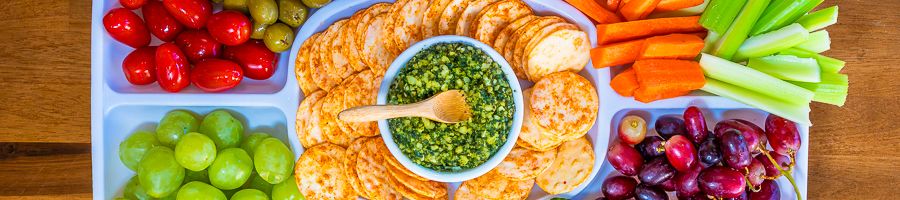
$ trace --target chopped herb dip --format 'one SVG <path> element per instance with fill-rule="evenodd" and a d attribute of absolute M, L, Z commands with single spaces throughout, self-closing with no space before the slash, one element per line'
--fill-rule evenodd
<path fill-rule="evenodd" d="M 409 104 L 421 101 L 446 90 L 460 90 L 464 92 L 467 103 L 472 112 L 472 116 L 469 120 L 454 124 L 442 123 L 419 117 L 396 118 L 387 120 L 394 140 L 402 152 L 414 162 L 424 167 L 438 171 L 458 171 L 473 168 L 486 162 L 506 141 L 513 122 L 514 107 L 513 92 L 500 65 L 482 50 L 464 43 L 440 43 L 419 52 L 405 64 L 391 84 L 387 97 L 388 104 Z"/>

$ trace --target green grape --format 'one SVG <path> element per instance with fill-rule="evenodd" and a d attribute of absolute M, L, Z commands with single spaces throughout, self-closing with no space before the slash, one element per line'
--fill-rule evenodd
<path fill-rule="evenodd" d="M 261 178 L 258 174 L 254 173 L 252 174 L 250 179 L 246 182 L 242 188 L 247 189 L 254 189 L 259 190 L 265 193 L 266 194 L 271 194 L 273 186 L 273 184 L 268 183 L 268 182 Z"/>
<path fill-rule="evenodd" d="M 154 199 L 153 197 L 149 196 L 146 192 L 140 185 L 139 179 L 138 176 L 133 176 L 128 182 L 125 187 L 123 192 L 124 198 L 128 199 L 139 200 L 147 200 Z"/>
<path fill-rule="evenodd" d="M 257 147 L 253 157 L 254 165 L 259 176 L 268 182 L 274 184 L 280 183 L 289 177 L 292 171 L 294 162 L 294 156 L 290 149 L 282 143 L 282 141 L 276 138 L 267 138 L 260 142 L 260 143 Z"/>
<path fill-rule="evenodd" d="M 222 191 L 225 195 L 227 198 L 231 199 L 233 195 L 239 191 L 240 190 L 242 189 L 239 188 L 235 188 L 237 189 L 226 190 L 222 190 Z"/>
<path fill-rule="evenodd" d="M 210 113 L 204 118 L 200 124 L 199 132 L 206 135 L 212 139 L 219 150 L 228 148 L 237 147 L 239 146 L 243 132 L 243 125 L 229 113 L 223 110 L 218 110 Z"/>
<path fill-rule="evenodd" d="M 268 200 L 268 196 L 263 192 L 259 190 L 253 189 L 244 189 L 237 192 L 233 195 L 231 196 L 231 200 Z"/>
<path fill-rule="evenodd" d="M 157 146 L 150 149 L 145 155 L 139 164 L 137 173 L 142 187 L 150 196 L 157 198 L 168 196 L 177 190 L 183 181 L 185 174 L 185 169 L 178 164 L 174 157 L 174 152 L 169 148 L 161 146 Z"/>
<path fill-rule="evenodd" d="M 221 189 L 226 190 L 236 189 L 244 184 L 249 178 L 253 169 L 253 164 L 251 158 L 243 149 L 237 148 L 229 148 L 221 151 L 214 162 L 210 166 L 208 170 L 211 184 Z"/>
<path fill-rule="evenodd" d="M 273 186 L 273 190 L 271 196 L 273 200 L 306 200 L 300 192 L 297 186 L 296 181 L 291 180 L 287 180 Z"/>
<path fill-rule="evenodd" d="M 174 110 L 166 114 L 158 124 L 156 132 L 157 137 L 162 144 L 170 147 L 174 147 L 178 140 L 185 134 L 192 132 L 197 132 L 199 125 L 198 119 L 190 112 L 182 110 Z"/>
<path fill-rule="evenodd" d="M 183 136 L 178 142 L 175 148 L 175 157 L 179 164 L 187 169 L 194 171 L 200 171 L 208 167 L 215 159 L 217 153 L 215 144 L 210 138 L 205 135 L 196 132 L 192 132 Z"/>
<path fill-rule="evenodd" d="M 199 171 L 186 170 L 185 178 L 183 182 L 186 183 L 196 181 L 207 183 L 209 183 L 209 180 L 207 168 L 203 170 Z"/>
<path fill-rule="evenodd" d="M 137 167 L 140 161 L 146 152 L 152 147 L 161 145 L 154 134 L 146 131 L 137 131 L 120 143 L 119 148 L 119 157 L 121 161 L 125 166 L 133 171 L 137 171 Z"/>
<path fill-rule="evenodd" d="M 190 182 L 181 187 L 180 191 L 177 194 L 177 199 L 193 199 L 216 200 L 227 200 L 227 198 L 223 192 L 216 188 L 208 184 L 200 182 L 194 181 L 196 182 Z"/>
<path fill-rule="evenodd" d="M 271 136 L 265 133 L 257 132 L 258 133 L 253 133 L 248 136 L 243 140 L 241 144 L 241 148 L 245 150 L 249 155 L 253 155 L 254 150 L 262 140 L 271 137 Z"/>

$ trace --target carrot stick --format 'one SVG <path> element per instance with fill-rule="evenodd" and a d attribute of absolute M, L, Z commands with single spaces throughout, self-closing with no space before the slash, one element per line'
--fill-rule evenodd
<path fill-rule="evenodd" d="M 689 17 L 663 18 L 642 20 L 609 24 L 603 24 L 597 25 L 598 44 L 600 45 L 643 38 L 652 36 L 665 35 L 675 33 L 688 33 L 706 31 L 699 23 L 700 16 L 691 16 Z"/>
<path fill-rule="evenodd" d="M 648 60 L 638 60 L 632 67 L 635 71 L 636 76 L 640 87 L 633 94 L 638 101 L 647 102 L 683 95 L 689 92 L 700 88 L 704 86 L 706 81 L 702 70 L 698 62 L 693 61 L 666 59 L 652 59 Z"/>
<path fill-rule="evenodd" d="M 657 5 L 661 0 L 632 0 L 620 8 L 619 13 L 628 21 L 632 21 L 644 19 L 654 10 Z"/>
<path fill-rule="evenodd" d="M 700 32 L 688 33 L 688 34 L 697 36 L 698 37 L 702 39 L 705 39 L 707 37 L 708 33 L 708 31 L 704 31 Z"/>
<path fill-rule="evenodd" d="M 611 11 L 607 10 L 594 0 L 564 0 L 576 8 L 595 21 L 600 24 L 617 23 L 622 21 L 621 18 Z"/>
<path fill-rule="evenodd" d="M 673 11 L 691 7 L 696 6 L 701 4 L 705 1 L 703 0 L 661 0 L 655 9 L 654 12 L 660 12 Z"/>
<path fill-rule="evenodd" d="M 703 40 L 695 35 L 685 34 L 671 34 L 669 35 L 652 37 L 645 40 L 642 50 L 637 59 L 639 60 L 650 59 L 694 59 L 699 55 L 705 44 Z"/>
<path fill-rule="evenodd" d="M 616 12 L 618 11 L 621 0 L 596 0 L 602 4 L 604 4 L 608 10 L 612 12 Z"/>
<path fill-rule="evenodd" d="M 690 91 L 672 91 L 663 93 L 655 92 L 649 92 L 648 90 L 639 88 L 639 89 L 635 90 L 633 94 L 635 100 L 645 103 L 650 103 L 659 100 L 684 96 L 690 93 Z"/>
<path fill-rule="evenodd" d="M 643 45 L 644 40 L 636 40 L 607 45 L 602 45 L 602 46 L 591 50 L 590 55 L 591 53 L 592 62 L 595 68 L 602 68 L 627 64 L 635 62 L 635 61 L 639 55 Z"/>
<path fill-rule="evenodd" d="M 611 80 L 610 84 L 611 88 L 619 94 L 628 97 L 633 96 L 634 91 L 638 89 L 639 85 L 635 73 L 634 69 L 629 68 L 625 71 L 617 75 Z"/>

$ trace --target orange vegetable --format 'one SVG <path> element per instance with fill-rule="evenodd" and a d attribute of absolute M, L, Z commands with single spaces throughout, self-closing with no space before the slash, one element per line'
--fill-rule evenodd
<path fill-rule="evenodd" d="M 663 18 L 624 22 L 618 23 L 597 25 L 598 44 L 606 44 L 637 39 L 653 36 L 664 35 L 675 33 L 689 33 L 706 31 L 699 23 L 700 16 L 691 16 L 689 17 Z"/>
<path fill-rule="evenodd" d="M 695 59 L 700 53 L 705 46 L 703 39 L 695 35 L 687 34 L 671 34 L 669 35 L 652 37 L 645 40 L 642 50 L 637 59 L 639 60 L 650 59 Z"/>
<path fill-rule="evenodd" d="M 594 0 L 564 0 L 576 8 L 595 21 L 600 24 L 617 23 L 622 21 L 620 17 L 611 11 L 607 10 Z"/>
<path fill-rule="evenodd" d="M 661 0 L 631 0 L 619 9 L 620 14 L 628 21 L 632 21 L 644 19 L 654 10 L 657 5 Z"/>
<path fill-rule="evenodd" d="M 655 9 L 654 12 L 660 12 L 673 11 L 682 9 L 696 6 L 701 4 L 705 1 L 703 0 L 661 0 Z"/>
<path fill-rule="evenodd" d="M 636 76 L 640 87 L 634 93 L 635 99 L 642 102 L 647 102 L 684 95 L 691 91 L 696 90 L 704 86 L 705 82 L 704 74 L 698 62 L 694 61 L 667 59 L 651 59 L 647 60 L 640 60 L 634 63 L 632 67 L 635 71 Z"/>
<path fill-rule="evenodd" d="M 605 5 L 608 10 L 613 12 L 617 12 L 619 7 L 620 3 L 622 0 L 598 0 L 598 1 L 603 2 L 605 1 Z"/>
<path fill-rule="evenodd" d="M 610 83 L 611 88 L 619 94 L 628 97 L 633 96 L 634 91 L 638 89 L 639 85 L 636 77 L 634 69 L 629 68 L 625 71 L 620 73 L 613 78 Z"/>
<path fill-rule="evenodd" d="M 637 59 L 643 47 L 644 40 L 636 40 L 607 45 L 602 45 L 599 47 L 591 50 L 590 55 L 591 53 L 592 62 L 595 68 L 602 68 L 632 63 Z"/>
<path fill-rule="evenodd" d="M 701 32 L 690 33 L 688 34 L 694 35 L 702 39 L 705 39 L 707 37 L 708 33 L 708 31 L 703 31 Z"/>

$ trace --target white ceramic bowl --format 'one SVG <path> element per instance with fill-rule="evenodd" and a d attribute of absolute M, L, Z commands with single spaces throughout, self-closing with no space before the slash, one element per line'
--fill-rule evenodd
<path fill-rule="evenodd" d="M 475 47 L 483 51 L 491 57 L 494 61 L 500 65 L 513 92 L 513 97 L 515 105 L 515 112 L 513 116 L 513 124 L 507 137 L 506 143 L 490 158 L 484 163 L 474 168 L 453 172 L 448 172 L 436 171 L 419 165 L 414 163 L 404 154 L 401 151 L 393 139 L 387 120 L 380 120 L 378 123 L 379 130 L 388 148 L 393 156 L 397 158 L 402 165 L 418 175 L 431 180 L 442 182 L 460 182 L 478 177 L 486 173 L 498 165 L 509 153 L 514 146 L 521 128 L 524 108 L 522 92 L 517 78 L 506 60 L 497 52 L 487 45 L 471 38 L 459 36 L 437 36 L 418 42 L 407 49 L 396 58 L 386 72 L 378 93 L 377 100 L 377 105 L 385 105 L 387 101 L 387 95 L 391 84 L 398 73 L 415 54 L 433 45 L 443 43 L 464 43 Z"/>

